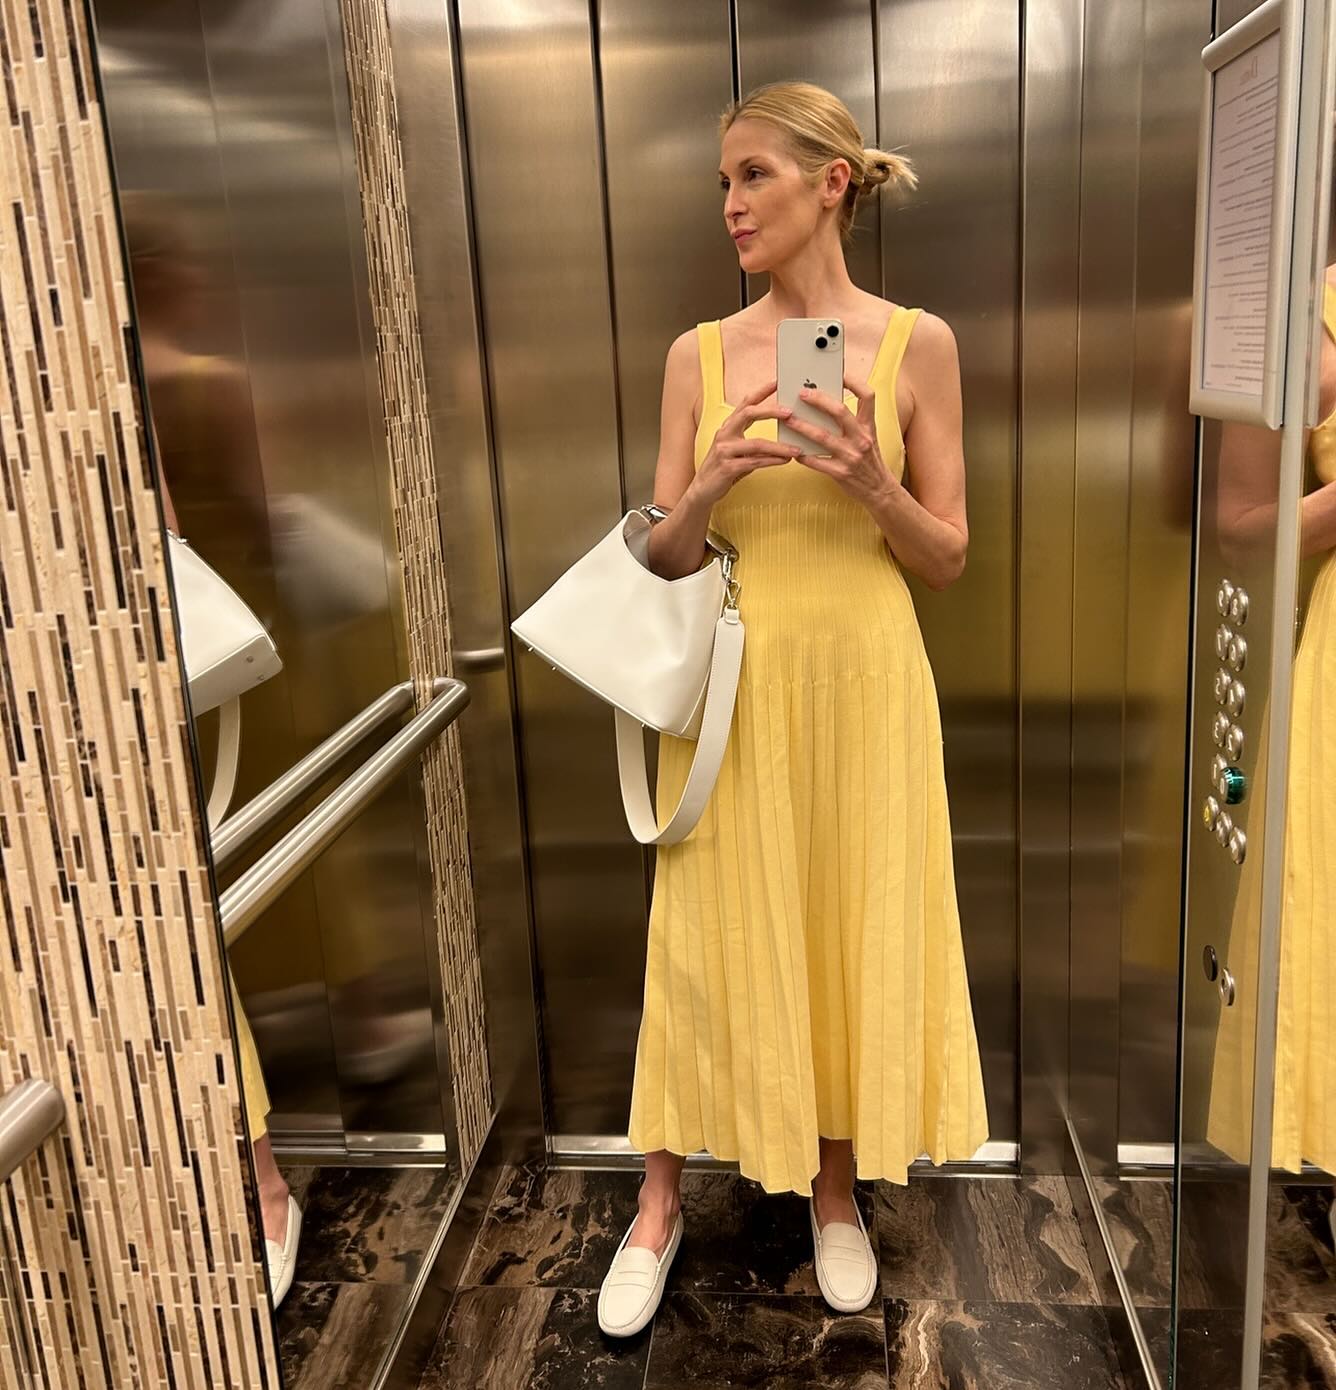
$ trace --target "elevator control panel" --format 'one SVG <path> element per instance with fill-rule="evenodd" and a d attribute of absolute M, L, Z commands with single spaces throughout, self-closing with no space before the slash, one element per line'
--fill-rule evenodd
<path fill-rule="evenodd" d="M 1241 676 L 1247 661 L 1248 645 L 1242 631 L 1247 621 L 1250 600 L 1245 589 L 1225 577 L 1217 587 L 1216 607 L 1223 620 L 1214 632 L 1214 652 L 1220 663 L 1212 687 L 1218 709 L 1211 724 L 1211 737 L 1218 751 L 1210 765 L 1211 792 L 1202 804 L 1202 821 L 1235 864 L 1242 864 L 1247 852 L 1247 836 L 1226 808 L 1240 804 L 1247 796 L 1248 778 L 1241 764 L 1245 747 L 1245 735 L 1238 722 L 1247 706 L 1247 691 Z"/>

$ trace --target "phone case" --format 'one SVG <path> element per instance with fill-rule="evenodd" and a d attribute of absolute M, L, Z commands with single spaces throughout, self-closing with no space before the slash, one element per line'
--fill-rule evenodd
<path fill-rule="evenodd" d="M 795 415 L 821 428 L 829 429 L 835 426 L 829 415 L 812 404 L 799 400 L 798 393 L 804 387 L 813 387 L 842 402 L 844 397 L 844 324 L 837 318 L 809 319 L 783 319 L 777 329 L 777 400 L 779 404 L 793 406 Z M 792 429 L 782 419 L 777 426 L 777 440 L 793 444 L 810 454 L 817 448 L 812 440 Z"/>

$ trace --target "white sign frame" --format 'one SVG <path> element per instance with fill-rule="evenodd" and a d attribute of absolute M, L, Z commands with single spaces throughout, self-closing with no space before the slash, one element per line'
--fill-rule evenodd
<path fill-rule="evenodd" d="M 1302 0 L 1268 0 L 1202 50 L 1204 78 L 1199 144 L 1193 296 L 1193 328 L 1189 408 L 1195 414 L 1278 429 L 1282 426 L 1285 342 L 1292 248 L 1302 27 Z M 1204 386 L 1208 302 L 1206 279 L 1211 249 L 1209 220 L 1212 186 L 1212 141 L 1216 110 L 1216 73 L 1277 33 L 1280 37 L 1279 69 L 1266 296 L 1264 362 L 1259 390 L 1226 390 Z"/>

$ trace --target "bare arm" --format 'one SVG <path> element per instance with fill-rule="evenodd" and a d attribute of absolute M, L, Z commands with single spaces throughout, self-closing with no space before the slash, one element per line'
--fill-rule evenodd
<path fill-rule="evenodd" d="M 924 313 L 916 325 L 906 349 L 905 363 L 911 364 L 915 406 L 906 435 L 906 481 L 902 486 L 887 472 L 888 486 L 877 495 L 870 509 L 897 560 L 936 590 L 944 589 L 963 573 L 968 541 L 960 368 L 955 335 L 943 319 Z"/>

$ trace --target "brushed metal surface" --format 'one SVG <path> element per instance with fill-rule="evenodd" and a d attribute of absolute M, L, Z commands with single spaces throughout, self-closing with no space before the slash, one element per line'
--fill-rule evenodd
<path fill-rule="evenodd" d="M 735 0 L 737 43 L 736 53 L 741 95 L 762 84 L 782 80 L 805 80 L 826 88 L 843 100 L 862 130 L 865 146 L 880 146 L 877 113 L 876 32 L 878 5 L 864 0 L 829 0 L 818 6 L 802 0 Z M 845 257 L 853 282 L 870 293 L 883 294 L 881 197 L 862 206 Z M 754 302 L 768 290 L 768 275 L 747 275 L 747 302 Z M 929 7 L 940 22 L 947 9 L 939 3 Z M 715 6 L 716 14 L 725 15 L 725 6 Z M 897 141 L 901 138 L 893 132 L 888 138 Z"/>
<path fill-rule="evenodd" d="M 389 478 L 367 298 L 360 208 L 336 4 L 281 4 L 258 11 L 215 0 L 196 6 L 99 5 L 110 128 L 121 184 L 150 398 L 170 487 L 186 533 L 271 627 L 285 670 L 248 700 L 242 735 L 241 799 L 265 786 L 406 672 L 403 620 L 389 505 Z M 437 1133 L 451 1129 L 433 1056 L 438 1000 L 425 941 L 432 922 L 420 789 L 405 777 L 323 857 L 283 905 L 281 928 L 241 943 L 231 957 L 272 1091 L 274 1142 L 342 1133 Z M 405 1065 L 394 1077 L 372 1074 L 390 1031 Z"/>
<path fill-rule="evenodd" d="M 469 716 L 460 724 L 476 922 L 488 1010 L 489 1060 L 497 1111 L 492 1137 L 504 1162 L 522 1162 L 541 1153 L 543 1129 L 531 915 L 512 703 L 513 674 L 507 662 L 508 621 L 475 275 L 475 255 L 453 7 L 426 0 L 389 0 L 388 13 L 419 319 L 436 463 L 441 533 L 449 582 L 452 665 L 471 690 Z"/>
<path fill-rule="evenodd" d="M 1140 103 L 1141 13 L 1137 6 L 1087 6 L 1083 39 L 1082 149 L 1072 614 L 1071 914 L 1068 1114 L 1084 1169 L 1101 1176 L 1116 1170 L 1121 954 L 1123 736 L 1126 633 L 1136 618 L 1127 613 L 1127 541 Z M 1159 1064 L 1172 1072 L 1172 1051 Z"/>
<path fill-rule="evenodd" d="M 1082 22 L 1081 10 L 1064 0 L 1039 0 L 1023 8 L 1024 98 L 1022 117 L 1022 236 L 1019 435 L 1023 464 L 1019 484 L 1019 592 L 1017 644 L 1019 697 L 1020 1106 L 1023 1119 L 1021 1161 L 1027 1172 L 1063 1172 L 1071 1161 L 1065 1118 L 1067 1100 L 1071 818 L 1070 779 L 1073 586 L 1073 533 L 1079 229 L 1080 149 L 1072 134 L 1080 125 Z"/>
<path fill-rule="evenodd" d="M 910 581 L 941 704 L 957 889 L 977 1029 L 984 1066 L 991 1141 L 1026 1141 L 1018 1131 L 1017 623 L 1018 331 L 1020 268 L 1020 8 L 1015 0 L 971 0 L 961 5 L 937 2 L 924 5 L 883 4 L 878 8 L 879 104 L 883 148 L 906 147 L 922 181 L 903 206 L 883 208 L 883 260 L 886 298 L 935 312 L 954 328 L 961 360 L 970 542 L 966 571 L 952 587 L 938 594 Z"/>
<path fill-rule="evenodd" d="M 615 522 L 623 507 L 597 77 L 589 5 L 561 0 L 538 9 L 515 0 L 459 0 L 459 38 L 477 259 L 510 614 L 524 610 Z M 618 789 L 612 715 L 607 706 L 520 650 L 513 658 L 551 1126 L 568 1131 L 624 1130 L 640 1008 L 646 916 L 644 855 L 627 832 Z M 714 188 L 716 162 L 710 160 L 701 175 Z"/>

